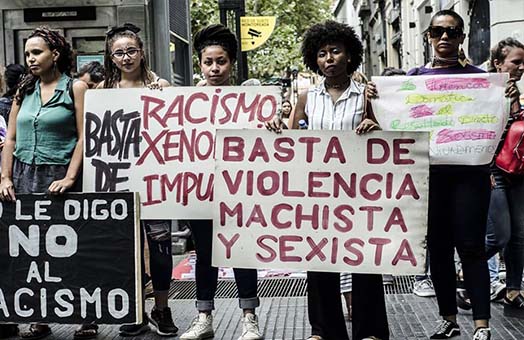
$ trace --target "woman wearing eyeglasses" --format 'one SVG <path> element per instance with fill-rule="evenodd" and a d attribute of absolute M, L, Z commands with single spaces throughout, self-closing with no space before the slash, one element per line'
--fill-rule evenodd
<path fill-rule="evenodd" d="M 442 319 L 430 339 L 449 339 L 460 335 L 460 329 L 457 324 L 456 279 L 454 252 L 456 248 L 462 263 L 465 287 L 470 298 L 473 311 L 474 329 L 473 340 L 489 340 L 491 335 L 488 323 L 490 316 L 490 285 L 485 247 L 486 225 L 491 190 L 489 164 L 477 166 L 449 165 L 430 165 L 428 228 L 428 247 L 430 255 L 430 267 L 440 313 Z M 428 38 L 433 48 L 434 56 L 430 63 L 410 70 L 407 75 L 434 75 L 480 73 L 484 71 L 469 64 L 460 47 L 465 38 L 463 20 L 456 12 L 449 10 L 438 11 L 432 18 L 428 30 Z M 370 98 L 376 97 L 377 93 L 374 84 L 368 84 L 368 94 Z"/>
<path fill-rule="evenodd" d="M 163 336 L 175 336 L 179 329 L 174 325 L 171 311 L 168 305 L 168 294 L 170 285 L 172 269 L 171 236 L 171 220 L 142 220 L 141 223 L 149 246 L 150 256 L 150 268 L 155 300 L 154 306 L 149 316 L 144 312 L 142 324 L 132 324 L 120 326 L 120 334 L 124 336 L 135 336 L 150 330 L 149 322 L 155 326 L 157 334 Z M 104 65 L 105 71 L 105 79 L 96 88 L 142 88 L 159 89 L 170 86 L 169 82 L 158 77 L 149 69 L 143 48 L 143 43 L 139 35 L 141 29 L 131 24 L 127 24 L 114 28 L 107 33 Z"/>

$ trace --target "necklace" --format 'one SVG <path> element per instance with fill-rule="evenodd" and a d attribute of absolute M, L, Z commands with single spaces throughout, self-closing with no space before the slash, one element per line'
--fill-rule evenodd
<path fill-rule="evenodd" d="M 432 59 L 431 66 L 433 67 L 438 66 L 449 67 L 457 65 L 459 62 L 459 57 L 457 56 L 446 58 L 435 56 Z"/>
<path fill-rule="evenodd" d="M 338 89 L 347 87 L 350 81 L 350 80 L 349 76 L 344 82 L 337 84 L 328 84 L 326 81 L 325 84 L 326 89 Z"/>

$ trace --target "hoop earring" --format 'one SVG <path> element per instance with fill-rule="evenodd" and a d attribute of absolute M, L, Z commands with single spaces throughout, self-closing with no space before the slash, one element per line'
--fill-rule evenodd
<path fill-rule="evenodd" d="M 467 58 L 463 49 L 462 45 L 461 44 L 458 54 L 458 60 L 459 64 L 463 67 L 467 67 L 466 66 L 469 62 Z"/>

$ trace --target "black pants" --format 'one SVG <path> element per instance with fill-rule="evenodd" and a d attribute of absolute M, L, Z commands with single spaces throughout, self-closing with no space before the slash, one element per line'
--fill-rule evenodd
<path fill-rule="evenodd" d="M 489 277 L 485 247 L 486 225 L 491 189 L 488 167 L 440 166 L 432 166 L 430 170 L 429 199 L 428 244 L 430 255 L 430 268 L 439 307 L 440 316 L 457 315 L 456 296 L 456 272 L 454 260 L 454 249 L 456 248 L 462 263 L 465 287 L 471 299 L 474 320 L 490 319 L 490 290 Z"/>
<path fill-rule="evenodd" d="M 212 261 L 212 243 L 213 231 L 212 220 L 191 220 L 190 227 L 197 255 L 196 268 L 197 301 L 196 306 L 199 311 L 209 311 L 214 309 L 214 299 L 217 288 L 218 276 L 218 268 L 211 265 Z M 234 268 L 234 275 L 238 291 L 240 308 L 245 309 L 254 309 L 259 306 L 259 300 L 257 296 L 257 269 L 246 269 Z"/>
<path fill-rule="evenodd" d="M 142 220 L 141 222 L 142 226 L 141 231 L 143 237 L 144 232 L 147 239 L 150 255 L 150 268 L 152 284 L 155 291 L 165 291 L 169 290 L 173 267 L 171 237 L 171 220 Z M 143 260 L 142 262 L 142 269 L 143 277 L 145 277 L 145 265 Z"/>
<path fill-rule="evenodd" d="M 308 272 L 308 313 L 313 335 L 318 335 L 327 340 L 349 340 L 343 313 L 340 292 L 340 273 Z M 352 308 L 353 312 L 352 331 L 352 339 L 359 340 L 371 336 L 375 336 L 383 340 L 389 340 L 389 332 L 382 279 L 382 275 L 358 274 L 352 274 Z"/>

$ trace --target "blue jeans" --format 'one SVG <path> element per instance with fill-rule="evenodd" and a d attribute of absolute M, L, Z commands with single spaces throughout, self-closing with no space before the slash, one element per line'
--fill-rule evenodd
<path fill-rule="evenodd" d="M 524 200 L 524 176 L 515 176 L 507 175 L 497 168 L 491 169 L 495 180 L 495 186 L 492 191 L 488 216 L 486 243 L 486 248 L 487 256 L 491 257 L 498 252 L 504 249 L 504 257 L 506 265 L 506 285 L 508 289 L 515 290 L 520 290 L 524 264 L 524 210 L 521 205 Z"/>
<path fill-rule="evenodd" d="M 197 296 L 196 307 L 198 311 L 210 311 L 214 309 L 214 300 L 217 288 L 218 280 L 218 268 L 212 266 L 212 254 L 213 224 L 213 220 L 191 220 L 190 227 L 195 245 L 196 253 L 196 265 L 195 269 L 196 281 L 196 290 Z M 260 303 L 257 293 L 257 269 L 251 269 L 233 268 L 239 299 L 239 307 L 243 309 L 254 309 L 258 307 Z"/>
<path fill-rule="evenodd" d="M 499 267 L 498 260 L 497 262 L 496 256 L 492 256 L 488 261 L 488 268 L 490 276 L 490 282 L 493 283 L 497 281 L 499 281 L 499 274 L 498 276 Z"/>

